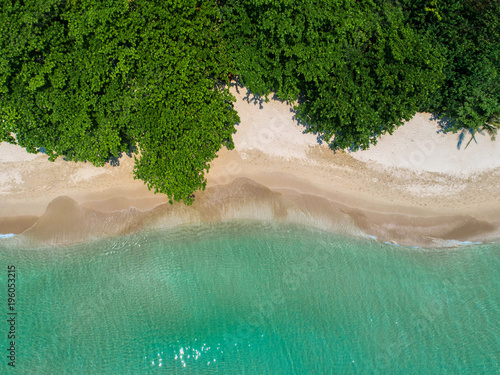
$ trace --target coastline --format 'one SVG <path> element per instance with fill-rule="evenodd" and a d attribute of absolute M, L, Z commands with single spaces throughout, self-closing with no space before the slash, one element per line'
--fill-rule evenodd
<path fill-rule="evenodd" d="M 28 154 L 18 146 L 0 144 L 0 233 L 15 233 L 37 243 L 59 244 L 86 241 L 97 237 L 121 235 L 147 228 L 166 228 L 181 224 L 224 221 L 234 219 L 276 220 L 303 224 L 356 236 L 375 237 L 380 241 L 410 246 L 433 247 L 451 247 L 458 241 L 482 242 L 497 241 L 500 237 L 500 141 L 490 141 L 488 136 L 476 135 L 478 144 L 472 143 L 465 151 L 458 134 L 443 134 L 431 114 L 419 114 L 391 135 L 384 135 L 377 145 L 368 150 L 354 153 L 334 153 L 325 145 L 320 145 L 315 135 L 302 133 L 304 128 L 294 120 L 291 106 L 278 100 L 265 101 L 247 94 L 243 88 L 232 87 L 237 100 L 235 106 L 242 120 L 234 136 L 235 150 L 221 149 L 207 174 L 208 183 L 206 191 L 195 193 L 195 202 L 191 207 L 176 203 L 171 207 L 166 197 L 149 192 L 142 182 L 132 178 L 133 159 L 125 156 L 119 159 L 120 165 L 96 168 L 86 163 L 48 162 L 46 156 Z"/>

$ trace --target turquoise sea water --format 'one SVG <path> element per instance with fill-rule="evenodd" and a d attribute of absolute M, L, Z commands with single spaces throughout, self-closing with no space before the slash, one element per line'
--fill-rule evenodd
<path fill-rule="evenodd" d="M 471 246 L 457 249 L 425 250 L 396 247 L 291 225 L 252 223 L 223 224 L 186 227 L 167 232 L 145 233 L 68 247 L 31 249 L 11 245 L 17 238 L 0 241 L 2 312 L 0 373 L 33 374 L 318 374 L 342 373 L 391 374 L 493 374 L 499 372 L 500 262 L 500 244 Z M 7 265 L 16 266 L 16 369 L 7 366 Z"/>

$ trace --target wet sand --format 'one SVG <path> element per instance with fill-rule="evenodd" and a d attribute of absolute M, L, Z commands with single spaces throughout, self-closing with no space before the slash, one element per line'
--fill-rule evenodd
<path fill-rule="evenodd" d="M 86 241 L 105 236 L 115 236 L 152 228 L 158 229 L 183 224 L 242 219 L 274 220 L 300 223 L 357 236 L 372 236 L 380 240 L 406 245 L 430 247 L 453 246 L 459 241 L 492 241 L 500 238 L 500 143 L 480 134 L 464 151 L 468 138 L 460 145 L 460 134 L 441 134 L 439 123 L 429 114 L 419 114 L 392 135 L 385 135 L 371 150 L 354 153 L 334 153 L 325 144 L 320 145 L 315 135 L 302 133 L 304 128 L 294 120 L 292 106 L 274 99 L 267 103 L 246 93 L 243 88 L 233 89 L 238 100 L 236 104 L 241 120 L 234 137 L 236 148 L 230 151 L 222 149 L 211 164 L 206 192 L 196 192 L 194 205 L 168 204 L 166 197 L 149 192 L 142 182 L 132 178 L 133 159 L 125 155 L 119 159 L 120 165 L 96 168 L 87 163 L 74 163 L 61 160 L 51 163 L 45 155 L 31 155 L 15 145 L 0 144 L 0 233 L 16 233 L 27 240 L 39 243 L 56 244 Z"/>

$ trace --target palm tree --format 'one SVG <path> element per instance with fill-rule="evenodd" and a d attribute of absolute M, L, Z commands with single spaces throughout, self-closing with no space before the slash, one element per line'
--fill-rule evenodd
<path fill-rule="evenodd" d="M 480 128 L 481 129 L 475 129 L 472 133 L 471 139 L 470 139 L 465 148 L 466 149 L 469 145 L 473 139 L 477 143 L 475 139 L 475 135 L 477 131 L 482 132 L 482 131 L 486 131 L 490 136 L 492 140 L 495 140 L 495 136 L 497 135 L 498 130 L 500 127 L 500 117 L 494 114 L 489 116 L 487 120 Z"/>

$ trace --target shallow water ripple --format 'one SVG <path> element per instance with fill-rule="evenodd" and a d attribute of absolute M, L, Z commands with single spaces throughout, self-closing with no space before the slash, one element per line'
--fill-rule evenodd
<path fill-rule="evenodd" d="M 187 226 L 168 232 L 144 233 L 69 247 L 32 249 L 18 247 L 0 248 L 1 265 L 15 264 L 19 272 L 18 291 L 19 326 L 15 374 L 140 374 L 144 373 L 187 374 L 245 373 L 249 374 L 402 373 L 496 373 L 498 369 L 500 298 L 500 244 L 477 245 L 455 249 L 428 250 L 389 246 L 370 240 L 360 240 L 297 226 L 250 222 L 239 222 L 214 225 Z M 9 371 L 5 356 L 0 357 L 0 372 Z"/>

